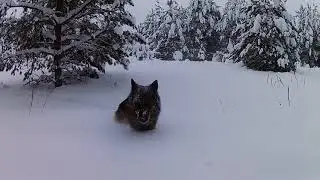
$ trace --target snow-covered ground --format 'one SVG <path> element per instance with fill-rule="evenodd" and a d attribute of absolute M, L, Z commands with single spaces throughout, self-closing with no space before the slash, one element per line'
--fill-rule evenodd
<path fill-rule="evenodd" d="M 21 82 L 14 77 L 9 77 L 5 74 L 0 75 L 1 81 L 8 85 L 0 89 L 0 146 L 0 180 L 181 180 L 320 180 L 320 95 L 320 71 L 302 69 L 295 75 L 287 73 L 283 74 L 250 71 L 236 65 L 213 63 L 171 62 L 150 61 L 152 62 L 134 62 L 128 72 L 119 67 L 109 67 L 106 77 L 88 83 L 62 87 L 51 93 L 44 88 L 35 90 L 33 106 L 30 113 L 31 90 L 20 86 Z M 112 116 L 119 102 L 129 94 L 131 77 L 141 84 L 150 84 L 154 79 L 159 79 L 159 89 L 163 108 L 157 130 L 149 133 L 135 133 L 127 127 L 114 123 Z"/>

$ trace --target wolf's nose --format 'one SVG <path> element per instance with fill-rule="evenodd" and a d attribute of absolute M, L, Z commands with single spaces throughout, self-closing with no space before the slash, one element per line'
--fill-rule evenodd
<path fill-rule="evenodd" d="M 141 117 L 140 120 L 142 122 L 147 122 L 148 120 L 149 119 L 145 117 Z"/>
<path fill-rule="evenodd" d="M 140 111 L 139 114 L 139 120 L 142 122 L 147 122 L 148 120 L 148 115 L 147 111 Z"/>

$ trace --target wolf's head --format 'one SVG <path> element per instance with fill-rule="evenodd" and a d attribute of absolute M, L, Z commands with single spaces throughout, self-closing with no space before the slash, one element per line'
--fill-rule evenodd
<path fill-rule="evenodd" d="M 158 102 L 157 102 L 159 97 L 158 94 L 158 82 L 156 79 L 154 82 L 147 86 L 143 86 L 138 84 L 132 79 L 131 80 L 131 92 L 132 102 L 137 118 L 137 120 L 141 123 L 147 123 L 150 119 L 150 112 L 156 105 L 157 107 Z"/>

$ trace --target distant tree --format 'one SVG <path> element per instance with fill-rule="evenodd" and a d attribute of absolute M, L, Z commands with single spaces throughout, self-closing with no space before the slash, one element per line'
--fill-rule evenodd
<path fill-rule="evenodd" d="M 183 32 L 184 32 L 183 27 L 182 15 L 183 9 L 175 0 L 167 0 L 167 10 L 162 11 L 160 18 L 159 26 L 152 36 L 149 40 L 150 46 L 154 52 L 156 58 L 163 60 L 175 60 L 175 54 L 179 53 L 180 54 L 187 50 L 185 43 L 185 38 Z"/>
<path fill-rule="evenodd" d="M 154 59 L 154 53 L 150 48 L 148 43 L 142 43 L 138 41 L 135 41 L 125 46 L 126 52 L 128 52 L 129 56 L 134 58 L 138 60 L 150 60 Z M 140 38 L 144 39 L 143 37 Z"/>
<path fill-rule="evenodd" d="M 221 15 L 217 6 L 213 0 L 192 0 L 187 8 L 187 18 L 186 25 L 187 29 L 185 34 L 186 38 L 186 43 L 189 51 L 188 54 L 188 58 L 195 61 L 212 60 L 213 54 L 220 48 L 219 41 L 220 36 L 216 30 L 215 27 L 217 23 L 220 19 Z"/>
<path fill-rule="evenodd" d="M 122 30 L 124 25 L 135 28 L 134 19 L 125 9 L 126 4 L 132 5 L 131 0 L 72 0 L 68 1 L 60 0 L 40 0 L 36 1 L 28 0 L 2 0 L 0 3 L 0 37 L 3 38 L 4 44 L 0 58 L 0 71 L 9 71 L 13 74 L 24 72 L 24 79 L 30 81 L 34 80 L 38 72 L 51 74 L 47 78 L 49 82 L 54 82 L 56 87 L 62 86 L 66 81 L 68 77 L 74 77 L 85 76 L 98 77 L 97 71 L 104 72 L 106 63 L 110 64 L 120 64 L 126 69 L 129 63 L 126 52 L 124 50 L 124 45 L 128 43 L 128 39 L 133 38 L 140 38 L 130 31 Z M 20 18 L 10 16 L 6 13 L 13 8 L 24 8 Z"/>
<path fill-rule="evenodd" d="M 242 61 L 248 68 L 261 71 L 272 71 L 281 72 L 294 71 L 296 68 L 295 63 L 300 60 L 299 55 L 298 38 L 298 34 L 293 24 L 293 20 L 289 15 L 285 8 L 284 2 L 279 0 L 251 0 L 242 12 L 245 18 L 241 20 L 238 31 L 242 32 L 244 33 L 239 33 L 238 40 L 239 43 L 235 45 L 234 51 L 232 53 L 232 58 L 237 62 Z"/>
<path fill-rule="evenodd" d="M 161 5 L 160 4 L 158 0 L 157 0 L 154 8 L 152 8 L 150 12 L 147 15 L 145 20 L 139 26 L 139 30 L 149 43 L 151 49 L 155 49 L 157 46 L 157 40 L 160 41 L 158 40 L 160 39 L 155 40 L 155 35 L 163 21 L 164 21 L 165 15 L 165 11 Z"/>
<path fill-rule="evenodd" d="M 302 64 L 307 64 L 311 66 L 311 67 L 318 66 L 320 65 L 319 58 L 319 54 L 316 50 L 316 44 L 319 42 L 320 38 L 320 14 L 316 5 L 312 5 L 308 4 L 305 6 L 301 6 L 299 10 L 296 15 L 297 24 L 300 35 L 299 46 L 300 44 L 300 55 Z"/>
<path fill-rule="evenodd" d="M 221 35 L 220 40 L 220 46 L 222 47 L 222 51 L 226 53 L 230 53 L 233 49 L 234 44 L 235 46 L 237 34 L 232 33 L 238 30 L 236 29 L 238 28 L 241 21 L 241 15 L 244 15 L 240 12 L 245 6 L 246 8 L 246 0 L 228 0 L 225 5 L 221 19 L 217 25 L 217 29 Z"/>
<path fill-rule="evenodd" d="M 131 55 L 136 57 L 136 58 L 140 60 L 147 59 L 153 59 L 154 57 L 154 52 L 157 47 L 161 37 L 160 36 L 156 37 L 156 33 L 159 29 L 161 24 L 164 20 L 164 17 L 165 11 L 161 5 L 160 4 L 158 0 L 157 0 L 154 8 L 151 9 L 147 15 L 144 21 L 138 26 L 138 30 L 142 35 L 145 39 L 146 44 L 143 44 L 137 43 L 132 46 L 131 47 Z"/>

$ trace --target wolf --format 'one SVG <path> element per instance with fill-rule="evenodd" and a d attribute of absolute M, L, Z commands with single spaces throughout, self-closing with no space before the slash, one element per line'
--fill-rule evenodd
<path fill-rule="evenodd" d="M 156 128 L 156 127 L 161 110 L 161 103 L 160 96 L 158 90 L 158 80 L 155 80 L 154 82 L 147 86 L 140 85 L 136 83 L 132 78 L 131 80 L 131 91 L 127 98 L 119 104 L 114 116 L 116 122 L 123 124 L 127 124 L 133 129 L 140 132 L 152 130 Z"/>

